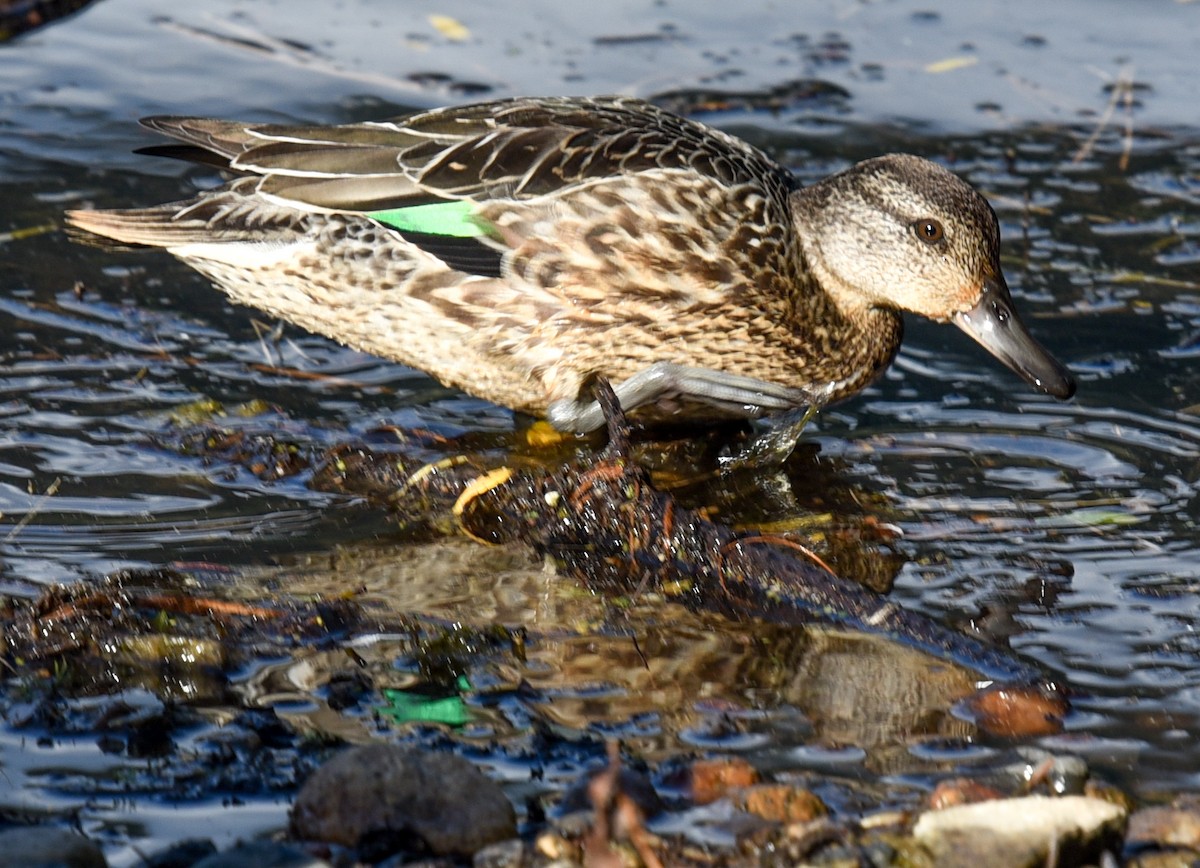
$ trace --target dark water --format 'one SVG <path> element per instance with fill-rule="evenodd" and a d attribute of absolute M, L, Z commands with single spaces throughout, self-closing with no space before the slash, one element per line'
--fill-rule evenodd
<path fill-rule="evenodd" d="M 64 207 L 149 204 L 186 195 L 217 178 L 129 152 L 147 142 L 135 118 L 155 111 L 331 121 L 515 92 L 631 92 L 710 109 L 699 116 L 742 133 L 811 178 L 885 150 L 905 149 L 946 161 L 984 191 L 1002 218 L 1005 274 L 1033 331 L 1081 380 L 1070 403 L 1035 396 L 955 330 L 913 320 L 899 362 L 877 385 L 853 401 L 828 411 L 805 434 L 817 445 L 827 500 L 865 511 L 901 530 L 904 560 L 893 599 L 967 630 L 1005 640 L 1076 690 L 1068 734 L 1041 744 L 1080 754 L 1136 792 L 1200 786 L 1200 121 L 1193 58 L 1200 56 L 1200 5 L 1030 4 L 1004 13 L 930 12 L 916 3 L 826 3 L 803 15 L 772 5 L 634 3 L 569 15 L 559 3 L 519 20 L 464 1 L 437 11 L 470 28 L 466 36 L 422 13 L 364 1 L 325 5 L 209 3 L 203 10 L 180 13 L 174 3 L 108 0 L 55 27 L 0 47 L 0 590 L 29 596 L 36 586 L 121 567 L 187 563 L 272 567 L 274 577 L 328 555 L 355 561 L 345 572 L 357 582 L 379 571 L 408 607 L 485 619 L 537 609 L 537 568 L 406 544 L 383 518 L 355 504 L 152 447 L 172 412 L 206 398 L 228 407 L 263 398 L 275 408 L 242 424 L 332 445 L 386 423 L 449 432 L 508 429 L 508 413 L 448 391 L 421 375 L 293 330 L 270 349 L 254 329 L 255 313 L 232 308 L 193 273 L 163 255 L 108 254 L 72 244 L 56 229 Z M 13 801 L 50 807 L 71 803 L 44 770 L 49 758 L 4 750 Z M 639 715 L 666 715 L 637 682 L 607 705 L 615 725 L 636 736 Z M 278 823 L 283 807 L 259 804 L 221 821 L 232 833 Z M 321 373 L 320 383 L 257 372 L 264 362 Z M 95 751 L 62 747 L 50 765 L 88 767 Z M 760 744 L 780 751 L 790 747 L 788 729 L 760 729 Z M 818 97 L 784 83 L 812 77 L 837 86 Z M 161 806 L 139 809 L 137 821 L 152 828 Z M 663 649 L 687 646 L 684 632 L 663 637 Z M 782 694 L 765 691 L 755 702 L 780 705 Z"/>

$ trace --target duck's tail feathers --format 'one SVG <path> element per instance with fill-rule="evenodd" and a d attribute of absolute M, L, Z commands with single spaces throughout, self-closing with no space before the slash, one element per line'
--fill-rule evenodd
<path fill-rule="evenodd" d="M 192 243 L 246 240 L 247 233 L 236 229 L 220 230 L 204 219 L 180 219 L 181 202 L 152 208 L 123 210 L 71 210 L 65 215 L 70 235 L 76 240 L 103 247 L 124 246 L 169 248 Z"/>

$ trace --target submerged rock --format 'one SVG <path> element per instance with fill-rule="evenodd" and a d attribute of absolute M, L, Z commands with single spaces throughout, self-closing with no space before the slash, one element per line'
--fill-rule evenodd
<path fill-rule="evenodd" d="M 754 785 L 760 782 L 760 774 L 748 761 L 740 757 L 719 757 L 710 759 L 701 759 L 692 764 L 686 785 L 690 796 L 696 804 L 703 805 L 716 801 L 733 791 Z"/>
<path fill-rule="evenodd" d="M 86 837 L 73 831 L 42 826 L 31 826 L 0 831 L 0 868 L 107 868 L 107 862 L 100 848 Z"/>
<path fill-rule="evenodd" d="M 298 847 L 270 841 L 253 841 L 239 844 L 223 852 L 211 855 L 195 863 L 191 868 L 330 868 L 329 863 L 307 853 Z"/>
<path fill-rule="evenodd" d="M 971 865 L 975 868 L 1021 868 L 1053 864 L 1061 866 L 1094 864 L 1105 849 L 1119 852 L 1126 818 L 1125 809 L 1102 800 L 1083 796 L 1058 797 L 1030 796 L 961 805 L 928 812 L 919 817 L 912 834 L 934 858 L 934 864 L 940 866 Z"/>
<path fill-rule="evenodd" d="M 217 853 L 217 847 L 210 839 L 186 839 L 178 842 L 163 850 L 144 858 L 144 868 L 192 868 L 203 859 Z"/>
<path fill-rule="evenodd" d="M 454 754 L 418 752 L 390 745 L 376 744 L 344 750 L 320 768 L 306 781 L 297 798 L 291 816 L 292 831 L 298 838 L 346 845 L 383 855 L 401 849 L 438 855 L 469 856 L 489 844 L 516 836 L 515 813 L 503 790 L 468 761 Z"/>
<path fill-rule="evenodd" d="M 733 799 L 736 805 L 749 813 L 769 821 L 789 824 L 794 823 L 807 823 L 827 815 L 828 809 L 817 795 L 801 787 L 784 784 L 760 784 L 746 789 Z"/>

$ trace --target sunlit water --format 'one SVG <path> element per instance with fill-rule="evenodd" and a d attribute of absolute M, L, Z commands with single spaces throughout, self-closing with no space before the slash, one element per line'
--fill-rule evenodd
<path fill-rule="evenodd" d="M 1171 115 L 1177 77 L 1153 54 L 1149 92 L 1133 91 L 1159 126 L 1116 106 L 1113 119 L 1086 153 L 1080 150 L 1107 107 L 1102 81 L 1063 83 L 1052 112 L 1012 104 L 1028 94 L 1007 73 L 971 78 L 942 118 L 879 93 L 913 78 L 913 59 L 884 53 L 858 15 L 830 5 L 851 59 L 837 59 L 837 39 L 813 31 L 799 71 L 777 62 L 779 81 L 825 73 L 850 89 L 847 102 L 704 115 L 761 143 L 808 179 L 885 150 L 906 149 L 947 161 L 988 195 L 1003 220 L 1005 272 L 1030 328 L 1080 379 L 1079 395 L 1066 405 L 1036 396 L 953 329 L 913 320 L 898 364 L 862 396 L 825 412 L 804 436 L 820 447 L 821 478 L 834 502 L 861 502 L 904 533 L 896 545 L 907 559 L 892 597 L 949 623 L 1005 642 L 1073 686 L 1075 709 L 1067 734 L 1048 745 L 1080 753 L 1140 791 L 1200 785 L 1199 534 L 1195 526 L 1200 450 L 1200 140 L 1194 118 Z M 442 388 L 421 375 L 289 329 L 279 345 L 260 338 L 254 312 L 231 308 L 200 278 L 164 255 L 111 254 L 81 247 L 54 231 L 0 241 L 0 590 L 29 596 L 37 586 L 128 566 L 296 564 L 334 548 L 399 544 L 402 560 L 417 551 L 379 515 L 349 501 L 308 491 L 301 479 L 267 484 L 236 468 L 208 465 L 153 445 L 172 412 L 209 397 L 228 407 L 263 398 L 275 409 L 235 423 L 332 446 L 386 423 L 456 433 L 509 428 L 509 414 Z M 181 197 L 218 179 L 210 172 L 131 156 L 138 114 L 163 111 L 343 120 L 458 99 L 479 91 L 632 89 L 646 95 L 686 85 L 733 86 L 735 67 L 761 85 L 772 69 L 747 51 L 713 54 L 729 23 L 715 12 L 677 23 L 687 37 L 661 36 L 659 11 L 649 18 L 656 41 L 596 42 L 595 37 L 639 35 L 645 29 L 604 18 L 536 53 L 544 67 L 513 64 L 510 50 L 532 36 L 520 28 L 474 39 L 470 75 L 428 78 L 465 51 L 418 17 L 395 26 L 410 55 L 385 70 L 369 68 L 381 42 L 347 54 L 351 28 L 341 19 L 324 41 L 308 31 L 320 63 L 236 50 L 195 30 L 262 33 L 270 16 L 245 17 L 237 3 L 185 21 L 152 18 L 157 4 L 111 1 L 0 53 L 0 234 L 57 224 L 65 207 L 147 204 Z M 457 588 L 439 586 L 418 603 L 437 615 L 478 604 L 490 581 L 472 561 Z M 919 28 L 934 26 L 905 5 L 901 19 L 925 46 L 916 66 L 951 56 L 959 44 Z M 537 607 L 536 567 L 521 573 L 530 590 L 478 613 L 501 617 Z M 769 717 L 752 728 L 771 750 L 796 748 L 792 723 Z M 614 731 L 633 736 L 646 715 L 666 712 L 638 695 Z M 163 47 L 140 70 L 125 63 L 133 33 Z M 995 23 L 979 45 L 1008 41 L 1035 60 L 1037 48 Z M 319 383 L 260 372 L 262 362 L 322 374 Z M 702 640 L 703 629 L 662 636 L 664 650 Z M 461 3 L 448 13 L 485 25 L 484 12 Z M 544 686 L 572 654 L 564 649 L 540 676 Z M 662 59 L 683 56 L 694 66 L 662 73 Z M 705 733 L 684 729 L 678 744 L 707 745 Z M 576 66 L 555 65 L 583 44 Z M 375 79 L 387 74 L 402 81 L 392 90 Z M 966 117 L 993 131 L 963 130 Z M 557 70 L 540 89 L 536 71 Z M 1092 62 L 1115 64 L 1115 48 Z M 925 78 L 935 90 L 954 79 Z M 704 62 L 724 74 L 697 74 Z M 637 77 L 658 63 L 659 77 Z"/>

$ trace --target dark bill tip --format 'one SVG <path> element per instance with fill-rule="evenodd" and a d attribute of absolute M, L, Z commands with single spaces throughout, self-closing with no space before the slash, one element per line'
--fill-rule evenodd
<path fill-rule="evenodd" d="M 972 308 L 954 315 L 952 321 L 1004 364 L 1040 392 L 1065 400 L 1075 395 L 1076 383 L 1068 370 L 1031 336 L 1017 314 L 1007 287 L 1002 279 L 994 279 L 986 282 L 979 302 Z"/>

